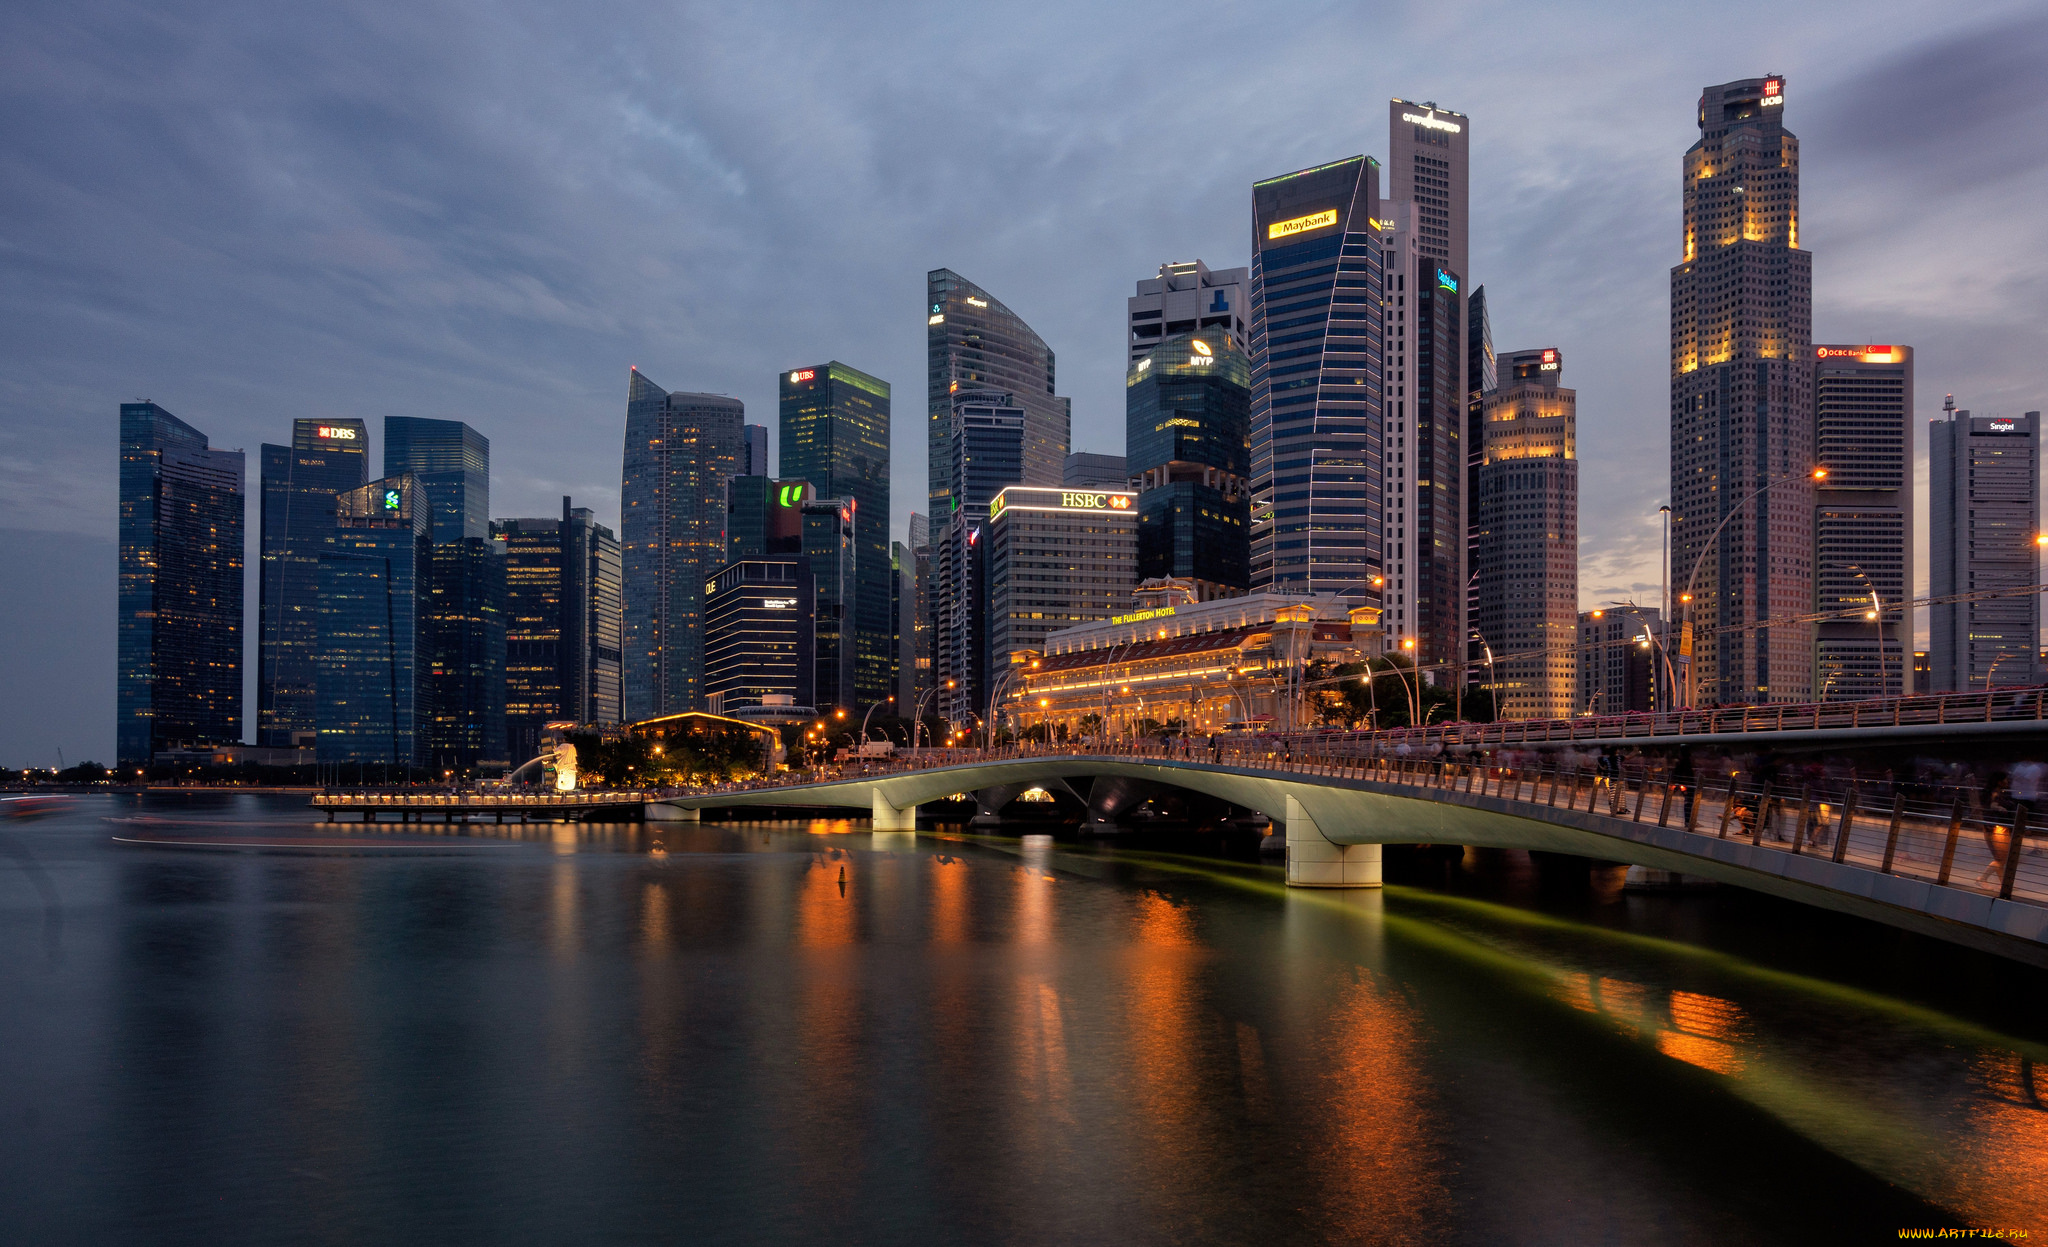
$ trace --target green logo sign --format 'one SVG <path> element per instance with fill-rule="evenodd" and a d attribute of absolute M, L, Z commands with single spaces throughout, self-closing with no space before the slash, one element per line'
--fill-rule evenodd
<path fill-rule="evenodd" d="M 398 511 L 401 506 L 401 494 L 399 490 L 393 489 L 387 489 L 384 493 L 384 508 L 389 511 Z"/>

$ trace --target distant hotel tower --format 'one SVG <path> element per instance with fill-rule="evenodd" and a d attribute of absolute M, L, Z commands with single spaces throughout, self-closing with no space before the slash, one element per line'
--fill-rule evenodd
<path fill-rule="evenodd" d="M 1126 468 L 1139 483 L 1136 581 L 1164 578 L 1190 580 L 1200 601 L 1249 591 L 1249 398 L 1250 364 L 1239 338 L 1221 327 L 1170 335 L 1128 368 L 1126 380 Z"/>
<path fill-rule="evenodd" d="M 1784 79 L 1774 76 L 1708 87 L 1699 101 L 1700 139 L 1685 154 L 1683 176 L 1683 261 L 1671 270 L 1671 415 L 1672 579 L 1680 591 L 1698 561 L 1689 612 L 1692 702 L 1806 701 L 1813 693 L 1812 628 L 1804 623 L 1763 626 L 1768 619 L 1807 613 L 1813 601 L 1814 423 L 1810 253 L 1798 249 L 1798 143 L 1783 127 Z M 1727 525 L 1711 550 L 1706 543 L 1725 518 Z"/>
<path fill-rule="evenodd" d="M 779 476 L 807 481 L 820 498 L 853 500 L 854 544 L 850 602 L 846 603 L 853 644 L 851 709 L 886 703 L 894 693 L 895 661 L 890 544 L 890 384 L 847 365 L 834 361 L 780 373 Z"/>
<path fill-rule="evenodd" d="M 1564 718 L 1574 714 L 1579 643 L 1578 588 L 1577 469 L 1575 443 L 1575 391 L 1560 387 L 1561 353 L 1551 348 L 1503 356 L 1508 378 L 1486 398 L 1483 455 L 1476 506 L 1479 522 L 1477 582 L 1479 607 L 1474 625 L 1494 659 L 1485 677 L 1502 718 Z"/>
<path fill-rule="evenodd" d="M 317 738 L 318 591 L 320 558 L 336 530 L 337 496 L 367 482 L 367 430 L 361 420 L 296 419 L 290 446 L 261 446 L 261 480 L 257 745 L 312 748 Z"/>
<path fill-rule="evenodd" d="M 1383 286 L 1378 231 L 1378 165 L 1366 156 L 1355 157 L 1254 183 L 1251 445 L 1252 504 L 1251 583 L 1254 590 L 1338 593 L 1356 607 L 1379 606 L 1383 552 L 1381 299 Z"/>
<path fill-rule="evenodd" d="M 241 743 L 245 468 L 243 452 L 209 449 L 205 436 L 153 402 L 120 405 L 117 756 L 121 766 L 146 766 L 158 751 L 183 746 Z"/>
<path fill-rule="evenodd" d="M 744 406 L 739 400 L 717 395 L 665 391 L 634 369 L 630 373 L 621 493 L 621 537 L 625 607 L 624 717 L 629 721 L 704 707 L 704 586 L 724 563 L 725 482 L 742 471 Z"/>
<path fill-rule="evenodd" d="M 1913 612 L 1905 608 L 1913 589 L 1915 429 L 1913 419 L 1913 351 L 1901 345 L 1821 345 L 1815 346 L 1816 461 L 1829 471 L 1815 491 L 1815 611 L 1820 613 L 1850 611 L 1846 616 L 1817 623 L 1814 682 L 1816 696 L 1831 700 L 1893 695 L 1910 690 Z M 1883 625 L 1864 616 L 1874 594 L 1881 604 Z"/>
<path fill-rule="evenodd" d="M 2000 685 L 2030 685 L 2039 679 L 2040 594 L 2029 589 L 2039 583 L 2041 515 L 2041 423 L 2038 411 L 2018 417 L 1973 417 L 1969 411 L 1953 411 L 1951 419 L 1930 422 L 1930 591 L 1934 598 L 2019 589 L 2013 595 L 1931 606 L 1929 664 L 1933 692 L 1965 692 Z"/>

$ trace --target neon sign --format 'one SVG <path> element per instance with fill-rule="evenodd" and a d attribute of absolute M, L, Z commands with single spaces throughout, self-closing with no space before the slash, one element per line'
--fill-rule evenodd
<path fill-rule="evenodd" d="M 1175 615 L 1175 608 L 1170 607 L 1155 609 L 1150 609 L 1112 617 L 1110 623 L 1118 625 L 1122 624 L 1142 622 L 1156 618 L 1168 617 Z"/>
<path fill-rule="evenodd" d="M 944 314 L 933 314 L 928 317 L 928 325 L 936 325 L 943 324 L 945 320 Z"/>
<path fill-rule="evenodd" d="M 1816 354 L 1819 359 L 1841 358 L 1854 359 L 1867 363 L 1888 363 L 1903 362 L 1903 352 L 1901 348 L 1887 344 L 1843 347 L 1816 347 Z"/>
<path fill-rule="evenodd" d="M 1268 240 L 1276 239 L 1333 225 L 1338 221 L 1338 212 L 1332 209 L 1273 223 L 1268 227 Z"/>
<path fill-rule="evenodd" d="M 1987 427 L 1993 432 L 2012 432 L 2016 430 L 2016 422 L 2010 419 L 1992 419 Z"/>
<path fill-rule="evenodd" d="M 989 306 L 988 301 L 970 296 L 968 296 L 965 301 L 971 306 L 979 308 L 986 308 Z"/>
<path fill-rule="evenodd" d="M 396 489 L 386 489 L 383 495 L 383 506 L 386 511 L 398 511 L 401 507 L 401 492 Z"/>
<path fill-rule="evenodd" d="M 319 438 L 337 440 L 357 440 L 358 434 L 356 429 L 340 426 L 317 426 L 316 433 Z"/>
<path fill-rule="evenodd" d="M 793 598 L 763 598 L 761 604 L 763 608 L 772 610 L 787 609 L 794 609 L 797 604 L 797 600 Z"/>
<path fill-rule="evenodd" d="M 778 505 L 786 508 L 800 503 L 804 497 L 806 485 L 782 485 L 779 490 Z"/>
<path fill-rule="evenodd" d="M 1777 106 L 1782 106 L 1784 101 L 1782 80 L 1773 79 L 1765 81 L 1760 106 L 1766 107 Z"/>
<path fill-rule="evenodd" d="M 1432 113 L 1427 115 L 1407 113 L 1402 114 L 1402 120 L 1427 128 L 1442 130 L 1451 133 L 1461 132 L 1462 126 L 1439 118 Z"/>
<path fill-rule="evenodd" d="M 1439 268 L 1436 272 L 1437 283 L 1439 287 L 1452 293 L 1458 293 L 1458 279 Z"/>
<path fill-rule="evenodd" d="M 792 371 L 789 377 L 791 384 L 809 382 L 815 378 L 815 370 L 807 370 Z"/>

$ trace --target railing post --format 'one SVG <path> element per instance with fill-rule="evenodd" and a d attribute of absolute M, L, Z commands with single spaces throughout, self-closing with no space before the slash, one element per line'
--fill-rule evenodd
<path fill-rule="evenodd" d="M 1635 801 L 1631 817 L 1632 821 L 1640 822 L 1649 784 L 1646 776 L 1638 783 L 1635 795 Z"/>
<path fill-rule="evenodd" d="M 1770 817 L 1772 799 L 1771 790 L 1773 784 L 1767 781 L 1761 791 L 1755 812 L 1752 830 L 1752 846 L 1760 846 L 1764 828 Z"/>
<path fill-rule="evenodd" d="M 1794 828 L 1792 851 L 1794 855 L 1800 855 L 1807 832 L 1815 817 L 1815 797 L 1810 784 L 1802 788 L 1801 809 L 1799 819 Z"/>
<path fill-rule="evenodd" d="M 1553 767 L 1551 773 L 1551 783 L 1547 805 L 1551 808 L 1555 808 L 1558 794 L 1558 790 L 1562 780 L 1561 768 Z"/>
<path fill-rule="evenodd" d="M 1700 789 L 1696 780 L 1685 788 L 1684 824 L 1683 829 L 1688 833 L 1693 833 L 1696 829 L 1696 821 L 1699 804 Z"/>
<path fill-rule="evenodd" d="M 1846 849 L 1858 803 L 1858 791 L 1852 783 L 1848 792 L 1831 857 L 1832 862 L 1840 864 L 1844 861 Z"/>
<path fill-rule="evenodd" d="M 1888 831 L 1885 848 L 1880 869 L 1881 873 L 1890 874 L 1892 869 L 1898 839 L 1901 828 L 1905 795 L 1902 790 L 1895 793 L 1895 800 Z"/>
<path fill-rule="evenodd" d="M 1937 885 L 1947 886 L 1950 876 L 1963 818 L 1964 804 L 1963 797 L 1959 794 L 1955 797 L 1946 841 L 1936 881 Z"/>
<path fill-rule="evenodd" d="M 2026 805 L 2019 805 L 2016 809 L 2011 829 L 2009 842 L 2003 869 L 1999 895 L 1999 899 L 2010 900 L 2016 880 L 2016 873 L 2026 831 L 2028 811 Z"/>
<path fill-rule="evenodd" d="M 1658 824 L 1659 828 L 1666 827 L 1672 798 L 1674 785 L 1668 781 L 1663 785 L 1664 789 L 1659 811 Z"/>

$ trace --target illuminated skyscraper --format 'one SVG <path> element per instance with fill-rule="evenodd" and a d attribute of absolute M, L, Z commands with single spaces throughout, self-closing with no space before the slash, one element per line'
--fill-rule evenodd
<path fill-rule="evenodd" d="M 1003 483 L 1059 485 L 1070 440 L 1070 400 L 1055 395 L 1055 354 L 1023 320 L 983 290 L 946 268 L 928 273 L 927 314 L 928 372 L 928 495 L 934 526 L 942 530 L 959 508 L 950 494 L 954 458 L 952 395 L 963 390 L 996 390 L 1008 393 L 1025 417 L 1021 476 Z"/>
<path fill-rule="evenodd" d="M 959 504 L 936 540 L 934 582 L 932 595 L 934 677 L 938 683 L 937 714 L 957 727 L 972 726 L 985 714 L 987 691 L 987 546 L 984 540 L 991 502 L 1002 489 L 1015 483 L 1021 470 L 1029 413 L 1007 392 L 964 389 L 953 395 L 954 431 L 950 437 L 954 458 L 947 486 L 948 505 Z"/>
<path fill-rule="evenodd" d="M 506 719 L 510 757 L 515 765 L 537 756 L 542 732 L 547 722 L 615 723 L 620 717 L 623 606 L 618 541 L 610 529 L 598 523 L 590 509 L 572 507 L 564 496 L 562 517 L 511 519 L 493 522 L 494 535 L 505 551 L 507 594 Z"/>
<path fill-rule="evenodd" d="M 704 586 L 725 562 L 725 481 L 741 472 L 744 411 L 741 401 L 720 395 L 665 391 L 634 369 L 630 376 L 622 481 L 622 555 L 625 607 L 625 716 L 629 722 L 704 706 Z"/>
<path fill-rule="evenodd" d="M 1249 590 L 1249 361 L 1239 341 L 1228 329 L 1212 328 L 1172 335 L 1155 343 L 1154 349 L 1129 367 L 1126 378 L 1127 475 L 1138 479 L 1136 579 L 1174 578 L 1193 581 L 1200 600 L 1243 593 Z"/>
<path fill-rule="evenodd" d="M 432 572 L 432 503 L 410 475 L 383 478 L 337 496 L 337 524 L 319 564 L 318 757 L 322 763 L 355 763 L 364 768 L 354 778 L 401 779 L 423 761 L 424 723 L 431 705 L 421 669 L 423 615 Z"/>
<path fill-rule="evenodd" d="M 117 756 L 123 766 L 147 765 L 158 751 L 179 746 L 240 743 L 242 738 L 243 532 L 246 506 L 243 452 L 209 449 L 205 436 L 153 402 L 120 405 Z"/>
<path fill-rule="evenodd" d="M 1574 714 L 1579 641 L 1578 592 L 1577 470 L 1575 440 L 1575 391 L 1561 387 L 1561 353 L 1552 348 L 1515 353 L 1502 359 L 1508 376 L 1486 399 L 1483 459 L 1476 502 L 1479 520 L 1477 583 L 1479 606 L 1475 627 L 1494 656 L 1485 678 L 1502 718 L 1563 718 Z"/>
<path fill-rule="evenodd" d="M 1379 606 L 1383 552 L 1381 299 L 1383 286 L 1378 229 L 1378 165 L 1368 157 L 1358 156 L 1254 184 L 1251 446 L 1252 491 L 1251 581 L 1254 590 L 1339 593 L 1353 607 Z"/>
<path fill-rule="evenodd" d="M 1815 347 L 1815 432 L 1817 460 L 1829 473 L 1815 491 L 1815 612 L 1852 612 L 1816 625 L 1814 688 L 1823 700 L 1891 695 L 1910 690 L 1909 673 L 1914 638 L 1913 613 L 1903 605 L 1913 596 L 1914 497 L 1913 351 L 1909 346 L 1883 345 L 1819 345 Z M 1865 618 L 1865 608 L 1879 611 L 1881 605 L 1883 622 Z"/>
<path fill-rule="evenodd" d="M 1389 160 L 1386 183 L 1386 199 L 1415 205 L 1419 255 L 1461 275 L 1469 273 L 1469 162 L 1470 120 L 1466 115 L 1438 107 L 1432 102 L 1418 103 L 1393 98 L 1389 104 Z"/>
<path fill-rule="evenodd" d="M 262 746 L 311 748 L 317 741 L 318 563 L 335 530 L 337 496 L 367 482 L 367 430 L 361 420 L 296 419 L 290 446 L 262 445 L 261 566 L 259 583 L 258 702 L 257 743 Z"/>
<path fill-rule="evenodd" d="M 490 535 L 490 443 L 482 434 L 460 421 L 395 416 L 384 419 L 384 476 L 410 475 L 427 494 L 433 509 L 432 540 L 437 543 L 465 538 L 488 539 Z"/>
<path fill-rule="evenodd" d="M 1763 625 L 1774 617 L 1804 615 L 1813 603 L 1814 421 L 1810 253 L 1798 248 L 1798 142 L 1783 126 L 1785 80 L 1775 75 L 1706 88 L 1699 103 L 1700 137 L 1683 159 L 1683 258 L 1671 271 L 1671 427 L 1672 577 L 1680 591 L 1698 566 L 1679 647 L 1683 659 L 1689 643 L 1692 702 L 1739 703 L 1807 699 L 1812 695 L 1813 649 L 1810 624 Z"/>

